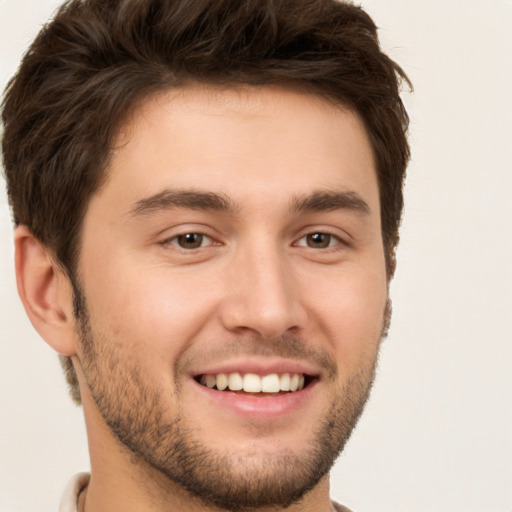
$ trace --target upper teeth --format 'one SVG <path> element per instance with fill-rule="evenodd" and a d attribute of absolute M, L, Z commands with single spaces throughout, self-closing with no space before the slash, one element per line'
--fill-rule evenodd
<path fill-rule="evenodd" d="M 200 383 L 210 388 L 216 388 L 222 391 L 228 389 L 232 391 L 238 391 L 242 390 L 246 392 L 257 393 L 261 392 L 266 393 L 277 393 L 281 391 L 295 391 L 303 389 L 305 378 L 303 374 L 291 373 L 280 374 L 274 373 L 261 376 L 253 373 L 248 373 L 242 376 L 239 372 L 229 373 L 230 374 L 223 373 L 212 375 L 202 375 L 200 379 Z"/>

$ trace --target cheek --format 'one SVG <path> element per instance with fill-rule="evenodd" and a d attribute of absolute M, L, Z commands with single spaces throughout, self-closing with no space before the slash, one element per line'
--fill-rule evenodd
<path fill-rule="evenodd" d="M 316 320 L 320 332 L 320 336 L 325 335 L 339 361 L 340 369 L 345 370 L 358 368 L 366 361 L 376 356 L 379 346 L 382 332 L 384 313 L 387 296 L 387 284 L 383 265 L 382 271 L 378 268 L 373 272 L 365 268 L 346 268 L 324 281 L 321 287 L 317 286 L 314 293 L 309 295 L 310 309 Z"/>
<path fill-rule="evenodd" d="M 215 308 L 215 295 L 207 291 L 214 289 L 211 283 L 206 282 L 191 271 L 179 273 L 167 267 L 159 266 L 152 267 L 147 265 L 143 269 L 135 264 L 120 261 L 97 266 L 94 272 L 89 272 L 85 293 L 87 298 L 89 311 L 95 328 L 110 337 L 123 341 L 125 349 L 133 352 L 151 349 L 151 353 L 170 354 L 184 350 L 205 326 L 206 320 Z M 150 355 L 146 352 L 145 359 Z"/>

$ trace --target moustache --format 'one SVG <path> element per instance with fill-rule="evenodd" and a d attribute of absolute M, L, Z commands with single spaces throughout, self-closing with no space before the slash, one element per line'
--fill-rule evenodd
<path fill-rule="evenodd" d="M 297 361 L 305 361 L 313 364 L 329 379 L 335 379 L 338 374 L 338 367 L 335 359 L 328 351 L 313 346 L 298 336 L 292 335 L 285 335 L 272 339 L 264 339 L 258 336 L 243 336 L 212 346 L 192 346 L 185 350 L 177 359 L 175 365 L 175 376 L 201 364 L 205 361 L 216 362 L 242 357 L 269 357 L 277 357 Z"/>

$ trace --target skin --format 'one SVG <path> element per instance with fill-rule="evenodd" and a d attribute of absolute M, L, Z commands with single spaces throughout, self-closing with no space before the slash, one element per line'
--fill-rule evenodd
<path fill-rule="evenodd" d="M 158 467 L 164 456 L 162 445 L 171 440 L 162 431 L 171 431 L 176 419 L 190 442 L 208 448 L 214 470 L 203 475 L 206 482 L 227 467 L 224 481 L 244 480 L 257 484 L 264 470 L 282 474 L 288 482 L 301 472 L 299 461 L 312 460 L 313 447 L 326 445 L 329 466 L 354 427 L 371 387 L 382 331 L 388 288 L 380 226 L 380 206 L 374 158 L 364 126 L 357 116 L 314 95 L 273 87 L 219 90 L 205 87 L 190 87 L 150 97 L 135 111 L 121 131 L 104 186 L 91 198 L 83 226 L 78 282 L 83 303 L 82 318 L 74 319 L 72 285 L 52 257 L 22 226 L 16 236 L 19 291 L 31 319 L 48 343 L 61 353 L 72 356 L 79 377 L 91 457 L 92 480 L 81 502 L 87 512 L 109 510 L 219 510 L 213 505 L 192 496 Z M 238 403 L 234 407 L 193 380 L 200 373 L 213 373 L 227 365 L 266 369 L 298 365 L 314 377 L 314 384 L 281 411 Z M 327 473 L 288 511 L 331 511 Z M 186 233 L 203 233 L 202 245 L 192 248 L 179 247 Z M 223 205 L 198 205 L 197 193 L 223 199 Z M 334 435 L 321 437 L 327 421 L 337 422 Z M 323 194 L 324 206 L 310 199 Z M 132 433 L 135 428 L 147 429 L 140 437 Z M 320 243 L 309 234 L 324 233 Z"/>

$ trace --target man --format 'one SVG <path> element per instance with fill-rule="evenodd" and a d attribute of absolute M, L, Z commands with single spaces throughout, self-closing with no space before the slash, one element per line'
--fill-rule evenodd
<path fill-rule="evenodd" d="M 74 477 L 62 500 L 61 511 L 266 510 L 312 511 L 347 510 L 329 500 L 328 472 L 359 418 L 371 388 L 380 342 L 386 333 L 390 315 L 388 289 L 394 270 L 402 203 L 402 185 L 409 153 L 406 137 L 408 119 L 398 95 L 404 72 L 379 50 L 374 23 L 359 7 L 330 0 L 118 0 L 67 1 L 36 39 L 6 91 L 2 115 L 4 124 L 3 157 L 15 225 L 16 269 L 20 296 L 35 328 L 60 355 L 73 398 L 83 405 L 91 459 L 91 474 Z"/>

